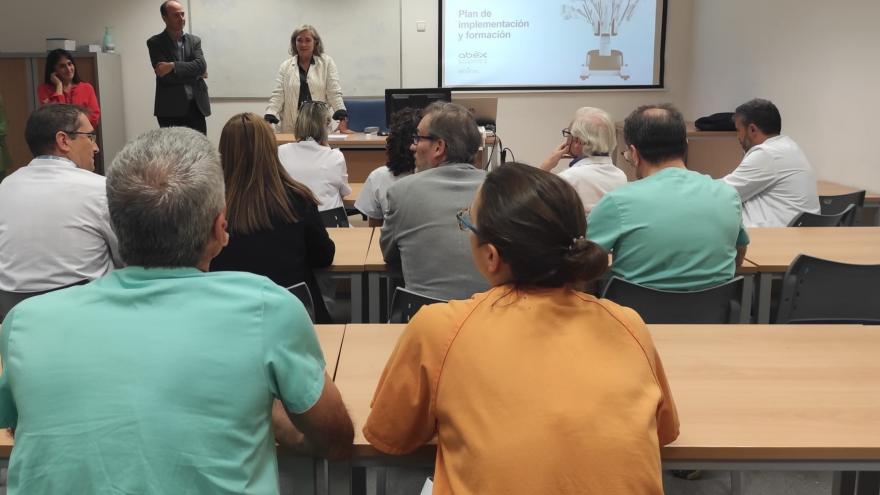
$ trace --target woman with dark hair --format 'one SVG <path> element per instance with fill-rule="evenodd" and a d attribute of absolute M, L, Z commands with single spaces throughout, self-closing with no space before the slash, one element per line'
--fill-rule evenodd
<path fill-rule="evenodd" d="M 523 164 L 507 164 L 489 174 L 469 209 L 463 209 L 458 216 L 460 226 L 468 235 L 474 262 L 493 288 L 468 300 L 423 306 L 402 334 L 379 381 L 363 434 L 377 449 L 390 454 L 406 454 L 437 437 L 434 494 L 463 493 L 555 493 L 662 494 L 660 447 L 678 437 L 677 414 L 658 353 L 644 323 L 634 311 L 575 290 L 574 286 L 600 276 L 607 269 L 607 256 L 603 249 L 584 238 L 586 227 L 582 204 L 575 190 L 560 177 Z"/>
<path fill-rule="evenodd" d="M 420 109 L 406 108 L 392 114 L 385 150 L 386 148 L 387 163 L 370 172 L 354 205 L 358 210 L 369 218 L 369 227 L 380 227 L 384 222 L 384 213 L 388 208 L 386 193 L 388 188 L 398 180 L 413 173 L 415 166 L 414 155 L 410 148 L 412 144 L 412 136 L 417 133 L 417 129 L 422 113 Z"/>
<path fill-rule="evenodd" d="M 44 83 L 38 87 L 38 98 L 42 105 L 54 103 L 66 103 L 81 106 L 88 109 L 88 117 L 93 127 L 97 128 L 100 117 L 100 110 L 95 91 L 90 83 L 82 81 L 76 70 L 74 58 L 69 51 L 62 49 L 56 49 L 48 52 L 44 72 Z"/>
<path fill-rule="evenodd" d="M 274 134 L 268 124 L 258 115 L 246 113 L 233 116 L 222 129 L 219 146 L 226 187 L 226 212 L 230 242 L 211 263 L 211 271 L 235 270 L 265 275 L 283 288 L 305 281 L 311 293 L 318 323 L 331 323 L 312 269 L 328 267 L 334 259 L 335 247 L 318 214 L 316 198 L 307 187 L 291 178 L 285 171 L 278 158 Z"/>

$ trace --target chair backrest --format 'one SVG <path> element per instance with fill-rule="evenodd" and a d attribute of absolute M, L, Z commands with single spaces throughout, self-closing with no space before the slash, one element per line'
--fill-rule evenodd
<path fill-rule="evenodd" d="M 382 130 L 386 130 L 387 126 L 385 114 L 385 103 L 384 98 L 373 98 L 369 99 L 344 99 L 349 121 L 348 123 L 349 129 L 358 132 L 363 132 L 365 128 L 373 126 L 378 127 Z"/>
<path fill-rule="evenodd" d="M 302 302 L 310 317 L 313 323 L 315 322 L 315 314 L 314 303 L 309 289 L 305 282 L 301 282 L 286 288 L 289 292 L 298 298 Z"/>
<path fill-rule="evenodd" d="M 848 220 L 850 226 L 854 220 L 855 210 L 855 205 L 850 204 L 843 209 L 840 213 L 829 215 L 814 214 L 806 212 L 803 212 L 798 215 L 789 223 L 788 227 L 834 227 L 845 226 Z"/>
<path fill-rule="evenodd" d="M 855 207 L 849 216 L 844 221 L 844 225 L 849 226 L 854 225 L 858 212 L 864 205 L 866 195 L 866 191 L 863 190 L 852 193 L 829 196 L 819 196 L 821 214 L 826 215 L 830 215 L 840 213 L 844 211 L 848 205 L 854 205 Z"/>
<path fill-rule="evenodd" d="M 329 228 L 338 227 L 348 227 L 350 226 L 345 208 L 342 207 L 332 209 L 323 211 L 319 213 L 319 214 L 325 226 Z"/>
<path fill-rule="evenodd" d="M 401 287 L 397 287 L 393 295 L 391 306 L 389 313 L 389 323 L 408 323 L 410 320 L 423 305 L 437 303 L 447 302 L 447 301 L 426 296 L 419 294 Z"/>
<path fill-rule="evenodd" d="M 16 292 L 0 291 L 0 323 L 2 323 L 9 311 L 17 304 L 29 298 L 36 296 L 79 285 L 84 285 L 90 281 L 86 279 L 71 284 L 46 290 L 33 292 Z"/>
<path fill-rule="evenodd" d="M 690 291 L 674 291 L 655 289 L 623 280 L 617 277 L 611 277 L 601 296 L 624 306 L 634 309 L 646 323 L 660 324 L 671 323 L 716 324 L 739 323 L 748 323 L 749 317 L 743 310 L 742 300 L 744 287 L 744 277 L 739 276 L 724 284 L 700 290 Z"/>
<path fill-rule="evenodd" d="M 0 323 L 2 323 L 7 313 L 16 305 L 20 302 L 31 297 L 44 293 L 45 292 L 21 293 L 0 291 Z"/>
<path fill-rule="evenodd" d="M 784 275 L 780 302 L 776 322 L 781 323 L 805 323 L 809 322 L 838 323 L 863 323 L 880 324 L 880 265 L 859 265 L 836 262 L 801 254 L 791 264 Z"/>

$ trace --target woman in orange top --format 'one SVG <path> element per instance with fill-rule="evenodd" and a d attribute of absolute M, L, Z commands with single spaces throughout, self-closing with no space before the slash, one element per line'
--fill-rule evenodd
<path fill-rule="evenodd" d="M 645 324 L 634 311 L 575 290 L 573 286 L 601 275 L 607 269 L 607 253 L 584 237 L 586 224 L 578 194 L 568 183 L 554 175 L 526 165 L 508 164 L 489 174 L 469 209 L 459 212 L 459 227 L 468 232 L 474 263 L 493 288 L 468 300 L 424 306 L 407 326 L 387 364 L 376 391 L 363 434 L 378 449 L 389 454 L 407 454 L 437 436 L 434 494 L 533 494 L 537 493 L 618 494 L 662 494 L 660 447 L 678 437 L 678 416 L 663 369 Z"/>
<path fill-rule="evenodd" d="M 44 83 L 38 87 L 38 98 L 42 105 L 54 103 L 66 103 L 81 106 L 88 109 L 88 117 L 93 127 L 97 129 L 100 118 L 100 110 L 95 91 L 92 85 L 87 82 L 81 81 L 76 69 L 75 62 L 70 52 L 62 49 L 56 49 L 48 52 L 44 73 Z"/>

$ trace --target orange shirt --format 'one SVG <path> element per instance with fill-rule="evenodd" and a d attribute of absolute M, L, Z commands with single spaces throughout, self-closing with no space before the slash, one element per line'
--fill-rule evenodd
<path fill-rule="evenodd" d="M 434 494 L 508 494 L 523 493 L 662 494 L 660 447 L 678 437 L 678 416 L 661 363 L 645 325 L 633 310 L 568 289 L 515 290 L 512 286 L 500 286 L 467 300 L 424 306 L 404 331 L 380 379 L 363 434 L 378 449 L 389 454 L 405 454 L 438 437 L 434 484 Z"/>

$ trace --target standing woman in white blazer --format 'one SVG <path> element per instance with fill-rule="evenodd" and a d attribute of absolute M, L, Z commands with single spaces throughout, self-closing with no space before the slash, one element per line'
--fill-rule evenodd
<path fill-rule="evenodd" d="M 271 124 L 280 124 L 280 132 L 292 134 L 296 120 L 298 110 L 305 101 L 321 101 L 327 103 L 333 112 L 332 118 L 340 122 L 339 129 L 343 131 L 347 130 L 347 114 L 343 101 L 338 72 L 334 61 L 330 56 L 323 53 L 323 43 L 315 28 L 310 25 L 304 25 L 294 30 L 291 36 L 290 51 L 292 57 L 281 63 L 276 81 L 276 86 L 270 97 L 269 104 L 265 112 L 264 119 Z"/>

